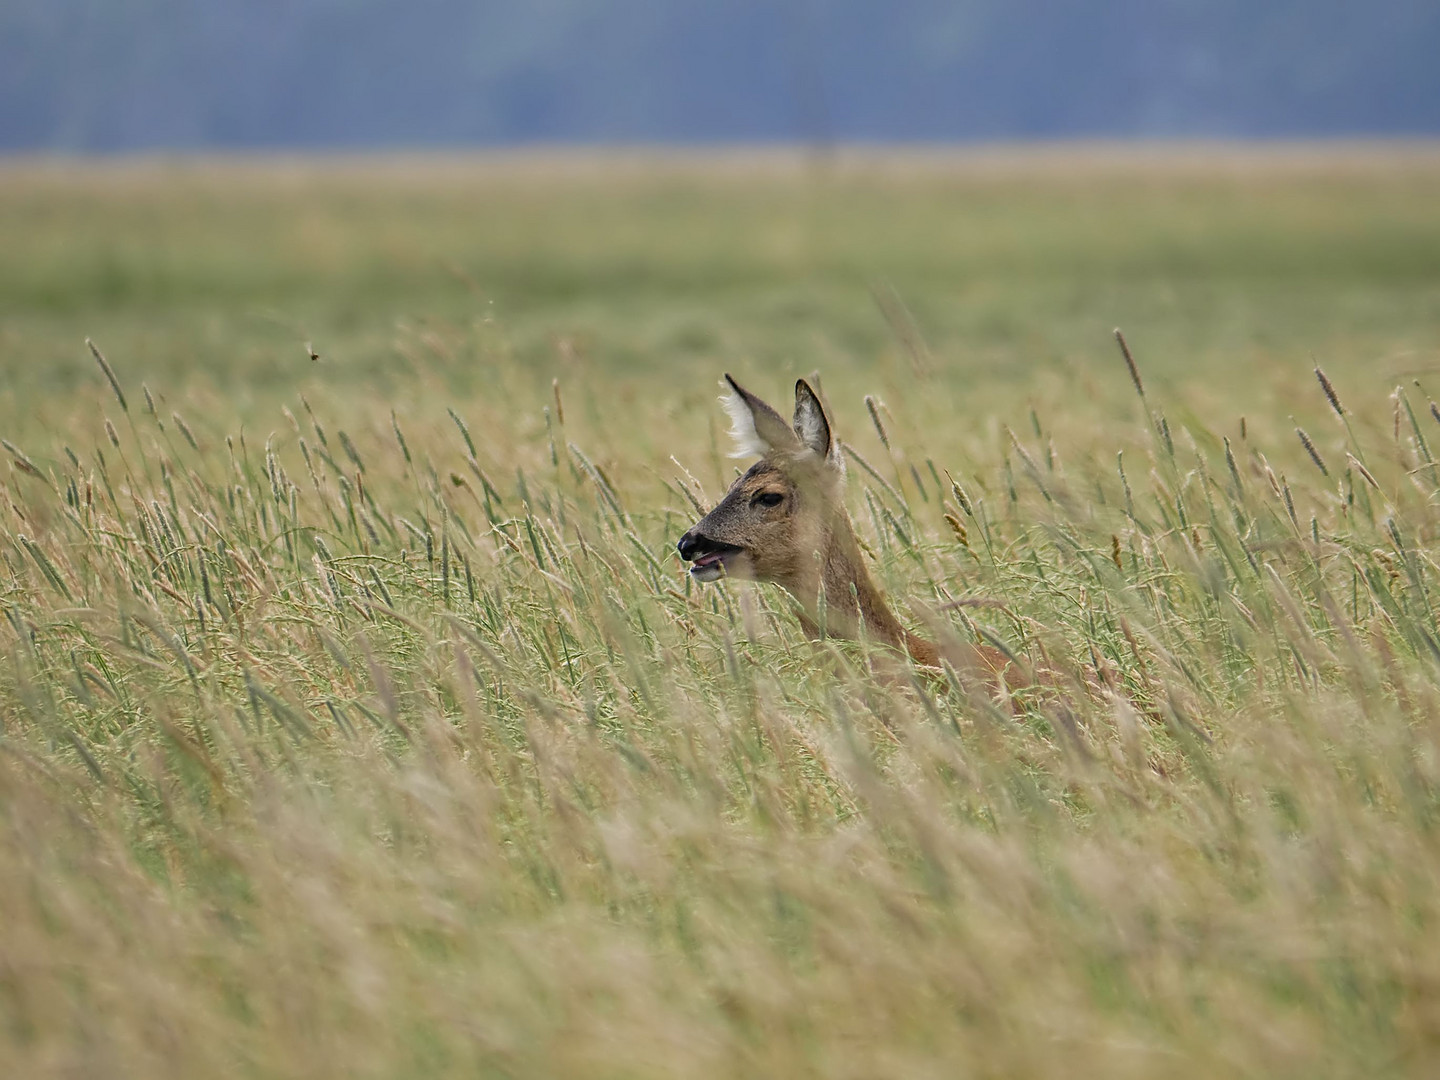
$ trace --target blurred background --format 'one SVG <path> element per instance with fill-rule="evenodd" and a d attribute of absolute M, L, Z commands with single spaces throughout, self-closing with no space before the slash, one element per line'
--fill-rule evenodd
<path fill-rule="evenodd" d="M 6 0 L 0 7 L 0 148 L 87 151 L 261 147 L 438 147 L 562 143 L 704 143 L 1000 140 L 1087 137 L 1414 135 L 1440 132 L 1440 9 L 1434 0 L 934 0 L 669 0 L 531 0 L 248 0 Z"/>
<path fill-rule="evenodd" d="M 1433 366 L 1440 325 L 1440 10 L 1435 0 L 891 0 L 669 0 L 247 0 L 0 0 L 0 407 L 11 427 L 64 424 L 73 390 L 95 386 L 87 334 L 151 384 L 178 393 L 211 386 L 244 415 L 266 415 L 307 385 L 359 396 L 427 395 L 431 376 L 461 396 L 519 378 L 543 401 L 553 374 L 650 388 L 680 409 L 707 416 L 720 370 L 771 381 L 824 367 L 833 386 L 900 394 L 920 374 L 956 413 L 989 416 L 1023 399 L 1071 402 L 1115 362 L 1111 328 L 1125 326 L 1159 387 L 1170 381 L 1201 412 L 1234 413 L 1219 387 L 1244 384 L 1257 412 L 1318 360 L 1391 378 Z"/>

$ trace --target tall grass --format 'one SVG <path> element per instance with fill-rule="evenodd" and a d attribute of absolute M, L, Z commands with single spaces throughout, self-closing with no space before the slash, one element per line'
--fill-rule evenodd
<path fill-rule="evenodd" d="M 1440 413 L 1424 388 L 1435 326 L 1432 171 L 1368 177 L 1155 178 L 1121 192 L 1104 176 L 834 178 L 806 219 L 795 190 L 760 176 L 699 186 L 482 190 L 497 238 L 456 240 L 470 190 L 424 180 L 411 204 L 372 179 L 253 195 L 246 175 L 37 190 L 1 176 L 0 368 L 0 1076 L 374 1076 L 1426 1076 L 1440 1064 L 1440 628 L 1436 621 Z M 688 581 L 671 545 L 734 476 L 711 386 L 724 364 L 772 400 L 816 364 L 849 454 L 849 507 L 877 575 L 910 627 L 1000 643 L 1057 684 L 1004 696 L 955 676 L 875 664 L 866 643 L 808 642 L 779 590 Z M 481 284 L 423 316 L 415 253 L 479 244 Z M 324 297 L 354 289 L 370 310 L 355 333 Z M 1105 320 L 1117 309 L 1145 313 L 1118 350 Z M 872 251 L 881 270 L 873 295 L 846 274 Z M 84 231 L 58 230 L 55 207 L 83 210 Z M 482 296 L 492 279 L 514 290 L 509 309 Z M 814 232 L 790 252 L 791 211 Z M 266 304 L 297 320 L 278 341 Z M 891 341 L 831 333 L 847 320 Z"/>
<path fill-rule="evenodd" d="M 1435 619 L 1436 419 L 1408 390 L 1378 401 L 1315 383 L 1303 422 L 1316 435 L 1272 445 L 1173 421 L 1152 392 L 1121 428 L 1072 448 L 1037 410 L 976 458 L 964 451 L 924 384 L 885 404 L 888 446 L 857 451 L 850 504 L 891 595 L 965 639 L 982 633 L 1059 674 L 1060 687 L 1010 700 L 919 671 L 908 686 L 870 677 L 864 645 L 805 642 L 780 592 L 685 581 L 669 545 L 726 478 L 688 432 L 709 425 L 708 406 L 636 400 L 624 422 L 678 451 L 676 469 L 625 434 L 596 451 L 614 412 L 606 383 L 510 388 L 449 409 L 295 400 L 265 438 L 156 402 L 114 359 L 52 443 L 5 446 L 0 764 L 0 1058 L 8 1075 L 505 1076 L 1404 1075 L 1433 1069 L 1439 1013 L 1440 630 Z M 864 434 L 860 386 L 827 386 L 843 433 Z M 1119 355 L 1109 378 L 1129 390 Z"/>

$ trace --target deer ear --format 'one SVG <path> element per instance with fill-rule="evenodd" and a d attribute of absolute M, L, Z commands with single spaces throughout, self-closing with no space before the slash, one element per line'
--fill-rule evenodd
<path fill-rule="evenodd" d="M 773 449 L 795 450 L 797 446 L 795 434 L 776 411 L 760 399 L 744 389 L 727 373 L 724 378 L 730 392 L 720 400 L 732 421 L 731 436 L 735 443 L 734 458 L 761 455 Z"/>
<path fill-rule="evenodd" d="M 823 458 L 829 458 L 833 448 L 833 443 L 830 425 L 821 402 L 805 379 L 799 379 L 795 388 L 795 409 L 793 423 L 794 432 L 804 446 Z"/>

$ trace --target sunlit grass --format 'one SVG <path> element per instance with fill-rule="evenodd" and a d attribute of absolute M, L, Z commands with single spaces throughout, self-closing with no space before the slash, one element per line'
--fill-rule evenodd
<path fill-rule="evenodd" d="M 101 309 L 79 303 L 73 395 L 9 406 L 0 507 L 0 1059 L 9 1075 L 503 1076 L 1428 1075 L 1439 1028 L 1440 629 L 1435 614 L 1439 419 L 1424 389 L 1347 354 L 1332 364 L 1334 405 L 1282 321 L 1244 324 L 1270 368 L 1223 386 L 1132 332 L 1141 398 L 1107 329 L 1022 372 L 988 373 L 912 310 L 870 308 L 888 343 L 872 356 L 821 350 L 772 365 L 717 351 L 678 370 L 551 340 L 542 366 L 505 321 L 391 326 L 395 375 L 361 374 L 322 340 L 282 378 L 223 372 L 225 347 L 176 380 L 107 341 Z M 778 590 L 687 582 L 671 545 L 733 475 L 712 388 L 719 364 L 739 360 L 753 389 L 780 400 L 794 370 L 819 366 L 840 436 L 855 450 L 848 503 L 878 575 L 909 625 L 997 639 L 1057 682 L 1006 701 L 946 674 L 872 675 L 865 645 L 807 642 Z M 1362 291 L 1412 312 L 1386 346 L 1431 332 L 1422 312 L 1373 282 Z M 707 310 L 701 295 L 656 299 L 648 328 Z M 878 393 L 887 451 L 861 401 Z M 795 317 L 812 337 L 824 336 L 824 309 Z M 83 347 L 92 333 L 116 382 Z M 1305 296 L 1296 270 L 1273 286 Z"/>

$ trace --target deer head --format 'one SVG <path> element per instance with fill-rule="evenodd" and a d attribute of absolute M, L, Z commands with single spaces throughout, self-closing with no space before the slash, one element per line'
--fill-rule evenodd
<path fill-rule="evenodd" d="M 713 581 L 725 575 L 780 584 L 801 598 L 820 587 L 819 565 L 832 545 L 837 522 L 845 519 L 845 533 L 850 534 L 842 502 L 843 470 L 828 418 L 817 395 L 803 379 L 796 382 L 794 419 L 789 424 L 772 408 L 726 375 L 729 392 L 722 401 L 732 421 L 737 456 L 760 455 L 760 459 L 735 481 L 722 501 L 678 541 L 680 557 L 692 563 L 690 574 L 699 581 Z"/>
<path fill-rule="evenodd" d="M 873 639 L 906 652 L 920 665 L 933 666 L 940 662 L 940 647 L 905 630 L 870 578 L 843 502 L 843 467 L 827 414 L 817 395 L 803 379 L 796 382 L 794 418 L 789 424 L 772 408 L 742 388 L 727 374 L 728 393 L 722 401 L 732 420 L 737 457 L 760 456 L 760 460 L 734 482 L 722 501 L 679 540 L 678 550 L 696 580 L 713 581 L 725 575 L 780 584 L 798 600 L 800 623 L 810 636 L 856 637 L 862 627 Z M 972 671 L 992 685 L 1026 686 L 1028 678 L 1010 668 L 1007 657 L 990 646 L 951 642 L 944 656 L 960 669 Z"/>
<path fill-rule="evenodd" d="M 725 375 L 728 392 L 722 401 L 732 420 L 737 457 L 760 456 L 760 460 L 734 482 L 722 501 L 679 540 L 678 550 L 696 580 L 713 581 L 725 575 L 780 584 L 798 600 L 800 622 L 809 635 L 857 636 L 862 627 L 873 639 L 906 652 L 919 664 L 933 666 L 940 662 L 940 647 L 905 630 L 870 578 L 843 502 L 844 469 L 824 406 L 805 379 L 796 382 L 794 417 L 789 424 L 772 408 Z M 989 646 L 951 642 L 944 656 L 959 669 L 971 671 L 993 685 L 1027 686 L 1029 677 L 1011 668 L 1007 656 Z"/>

